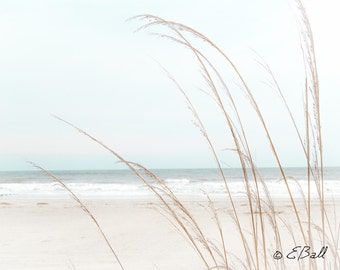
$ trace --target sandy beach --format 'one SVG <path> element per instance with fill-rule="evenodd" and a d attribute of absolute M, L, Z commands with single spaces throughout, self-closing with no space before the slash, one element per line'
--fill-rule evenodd
<path fill-rule="evenodd" d="M 29 1 L 0 1 L 1 19 L 1 76 L 0 219 L 0 270 L 333 270 L 340 270 L 340 130 L 338 120 L 340 95 L 339 88 L 340 39 L 338 34 L 340 1 L 171 1 L 159 3 L 154 1 Z"/>
<path fill-rule="evenodd" d="M 72 199 L 1 199 L 0 204 L 1 217 L 0 230 L 0 269 L 22 270 L 39 269 L 51 270 L 58 269 L 102 269 L 120 269 L 94 223 L 84 211 Z M 123 199 L 119 200 L 99 199 L 93 199 L 83 201 L 96 218 L 109 239 L 111 244 L 121 261 L 125 269 L 160 269 L 164 270 L 177 269 L 207 269 L 182 233 L 179 232 L 167 218 L 159 203 L 155 200 L 143 200 Z M 227 250 L 241 258 L 243 252 L 242 245 L 230 215 L 230 210 L 222 200 L 215 205 L 221 217 L 221 221 L 225 233 Z M 217 227 L 206 203 L 195 200 L 187 200 L 186 204 L 191 211 L 210 240 L 218 242 L 219 238 Z M 287 202 L 281 201 L 276 207 L 277 214 L 290 220 L 294 224 L 291 208 Z M 236 204 L 241 222 L 249 225 L 249 212 L 245 201 L 238 200 Z M 283 231 L 283 244 L 287 251 L 297 245 L 305 245 L 301 242 L 294 244 L 288 233 Z M 287 269 L 298 269 L 298 260 L 286 260 Z M 339 201 L 334 204 L 339 210 Z M 272 253 L 267 260 L 273 260 Z M 331 221 L 335 221 L 334 216 L 330 216 Z M 272 252 L 276 251 L 273 245 Z M 332 259 L 326 256 L 325 260 Z"/>

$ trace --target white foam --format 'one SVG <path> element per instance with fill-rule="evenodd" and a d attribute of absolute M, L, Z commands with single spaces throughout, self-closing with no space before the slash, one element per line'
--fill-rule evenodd
<path fill-rule="evenodd" d="M 89 197 L 106 197 L 110 198 L 121 197 L 134 197 L 149 196 L 153 193 L 141 182 L 135 183 L 67 183 L 68 187 L 78 196 Z M 8 196 L 31 197 L 39 196 L 40 197 L 64 197 L 68 194 L 61 186 L 55 183 L 2 183 L 0 186 L 0 197 Z M 194 196 L 207 194 L 219 196 L 227 194 L 225 184 L 221 181 L 191 181 L 187 179 L 168 179 L 166 182 L 168 187 L 177 195 L 183 195 Z M 267 181 L 266 186 L 269 193 L 272 197 L 288 198 L 289 196 L 285 182 L 281 181 Z M 297 181 L 288 181 L 289 187 L 292 194 L 295 198 L 300 198 L 307 194 L 308 184 L 304 179 Z M 239 181 L 230 181 L 228 186 L 232 196 L 237 197 L 246 196 L 246 188 L 243 182 Z M 326 195 L 339 196 L 340 192 L 340 181 L 330 180 L 325 180 L 324 185 L 324 190 Z M 311 197 L 318 197 L 318 190 L 314 182 L 312 182 L 311 189 Z M 261 198 L 265 196 L 265 188 L 260 184 L 259 189 Z M 248 186 L 254 193 L 256 190 L 256 186 L 252 183 Z"/>

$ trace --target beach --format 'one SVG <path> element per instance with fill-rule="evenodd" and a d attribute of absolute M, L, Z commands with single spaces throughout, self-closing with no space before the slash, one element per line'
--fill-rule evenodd
<path fill-rule="evenodd" d="M 2 142 L 0 152 L 0 270 L 291 270 L 340 270 L 340 146 L 337 114 L 340 99 L 338 71 L 340 38 L 335 34 L 340 4 L 300 0 L 292 1 L 261 1 L 221 1 L 214 3 L 203 1 L 171 1 L 158 5 L 153 1 L 20 1 L 3 1 L 1 22 L 3 65 L 1 110 Z"/>
<path fill-rule="evenodd" d="M 102 237 L 96 225 L 74 200 L 69 198 L 57 199 L 12 199 L 3 197 L 0 201 L 0 211 L 1 215 L 0 232 L 1 245 L 0 258 L 0 269 L 22 270 L 37 269 L 53 270 L 58 269 L 94 269 L 121 269 Z M 93 198 L 82 201 L 95 217 L 105 233 L 125 269 L 161 269 L 165 270 L 176 269 L 206 269 L 200 258 L 189 243 L 186 237 L 173 224 L 159 202 L 153 198 L 135 199 L 113 199 Z M 226 249 L 242 259 L 244 254 L 243 247 L 233 221 L 230 216 L 231 210 L 225 201 L 215 201 L 215 207 L 220 215 L 225 237 Z M 184 198 L 182 200 L 188 208 L 210 240 L 218 242 L 219 236 L 215 221 L 209 210 L 209 204 L 200 199 Z M 293 225 L 293 230 L 298 230 L 290 203 L 286 200 L 275 201 L 276 211 L 279 216 L 284 217 Z M 249 210 L 246 200 L 240 199 L 235 201 L 240 220 L 246 230 L 249 229 Z M 286 230 L 282 230 L 282 242 L 286 253 L 297 245 L 304 245 L 303 241 L 295 243 Z M 285 259 L 287 269 L 298 269 L 298 265 L 301 261 Z M 330 213 L 336 213 L 339 209 L 339 200 L 327 202 L 327 209 L 335 208 Z M 272 256 L 277 249 L 272 242 L 273 247 L 267 247 L 273 254 L 268 254 L 268 259 L 276 263 Z M 329 263 L 333 259 L 329 250 L 325 258 L 315 259 L 320 262 L 325 259 Z M 335 221 L 335 217 L 331 214 L 330 219 Z M 315 242 L 315 246 L 320 247 L 319 243 Z M 266 234 L 270 238 L 270 231 Z M 315 234 L 316 240 L 320 236 Z M 247 237 L 252 237 L 249 232 Z"/>

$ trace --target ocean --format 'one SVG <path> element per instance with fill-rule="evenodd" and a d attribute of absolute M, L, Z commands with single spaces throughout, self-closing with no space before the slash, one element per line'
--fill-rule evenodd
<path fill-rule="evenodd" d="M 128 170 L 103 170 L 87 171 L 52 171 L 52 173 L 65 183 L 74 193 L 81 198 L 99 198 L 112 199 L 121 198 L 136 199 L 152 196 L 152 192 L 148 189 L 144 183 Z M 159 176 L 176 195 L 195 196 L 206 196 L 205 194 L 212 196 L 226 196 L 226 189 L 223 181 L 217 169 L 158 169 L 151 171 Z M 57 183 L 51 178 L 39 171 L 11 171 L 9 172 L 0 172 L 0 199 L 13 198 L 64 198 L 70 195 Z M 272 197 L 288 198 L 285 183 L 282 179 L 280 172 L 277 168 L 263 168 L 259 171 Z M 286 168 L 285 170 L 289 185 L 294 197 L 302 197 L 302 191 L 307 192 L 307 180 L 306 169 L 302 168 Z M 324 169 L 324 184 L 326 196 L 331 198 L 340 196 L 340 167 L 330 167 Z M 230 191 L 234 197 L 241 197 L 246 195 L 246 191 L 244 183 L 244 178 L 241 169 L 224 169 Z M 317 197 L 317 191 L 316 186 L 313 181 L 311 193 L 313 197 Z M 251 185 L 254 190 L 254 184 Z"/>

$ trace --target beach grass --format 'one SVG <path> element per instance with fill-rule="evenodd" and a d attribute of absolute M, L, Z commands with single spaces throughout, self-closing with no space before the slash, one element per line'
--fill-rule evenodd
<path fill-rule="evenodd" d="M 72 127 L 111 153 L 140 179 L 161 202 L 162 210 L 171 223 L 183 234 L 202 262 L 203 269 L 340 269 L 339 246 L 339 224 L 336 217 L 335 202 L 332 209 L 325 207 L 327 201 L 331 201 L 331 197 L 325 196 L 321 123 L 320 92 L 316 56 L 312 30 L 305 10 L 301 2 L 296 0 L 300 14 L 301 49 L 305 66 L 305 87 L 301 91 L 304 97 L 304 128 L 298 126 L 296 119 L 282 89 L 273 72 L 265 62 L 260 63 L 271 79 L 275 90 L 285 108 L 301 152 L 304 157 L 308 186 L 307 190 L 300 187 L 300 197 L 293 195 L 292 188 L 297 183 L 290 180 L 284 167 L 269 124 L 263 114 L 263 109 L 247 82 L 247 78 L 225 52 L 206 36 L 191 27 L 148 14 L 136 16 L 131 19 L 141 21 L 142 25 L 138 31 L 151 29 L 156 26 L 165 31 L 152 34 L 168 39 L 189 50 L 195 58 L 208 88 L 209 95 L 214 101 L 223 116 L 225 126 L 220 129 L 228 129 L 234 147 L 228 150 L 236 154 L 242 169 L 248 215 L 246 222 L 240 218 L 241 212 L 238 200 L 234 196 L 229 186 L 228 177 L 223 169 L 223 163 L 199 110 L 194 104 L 193 99 L 175 78 L 164 68 L 166 74 L 183 96 L 194 117 L 196 125 L 203 135 L 212 154 L 225 189 L 224 206 L 232 211 L 227 214 L 219 209 L 213 197 L 206 193 L 207 210 L 215 225 L 217 238 L 213 240 L 205 233 L 205 229 L 191 211 L 189 206 L 169 188 L 164 180 L 142 165 L 127 160 L 107 145 L 85 131 L 67 121 L 57 117 L 61 121 Z M 289 199 L 287 203 L 291 216 L 290 220 L 281 215 L 277 207 L 278 202 L 272 197 L 256 164 L 250 141 L 252 135 L 246 131 L 247 122 L 240 112 L 240 106 L 230 82 L 223 75 L 224 71 L 206 53 L 206 46 L 199 47 L 197 40 L 208 45 L 208 50 L 212 50 L 230 68 L 240 87 L 236 90 L 241 92 L 249 101 L 248 103 L 258 121 L 263 140 L 267 142 L 280 173 Z M 97 226 L 121 268 L 124 268 L 114 250 L 94 216 L 71 190 L 63 182 L 40 167 L 35 166 L 53 178 L 67 190 Z M 298 246 L 311 248 L 302 253 L 307 259 L 295 261 L 293 267 L 288 260 L 279 258 L 280 254 L 286 256 L 284 251 Z M 327 251 L 327 258 L 314 259 L 312 251 L 321 250 L 323 246 Z M 234 249 L 235 244 L 229 242 L 231 234 L 237 238 L 242 249 Z M 312 191 L 315 187 L 318 197 L 312 197 Z"/>

